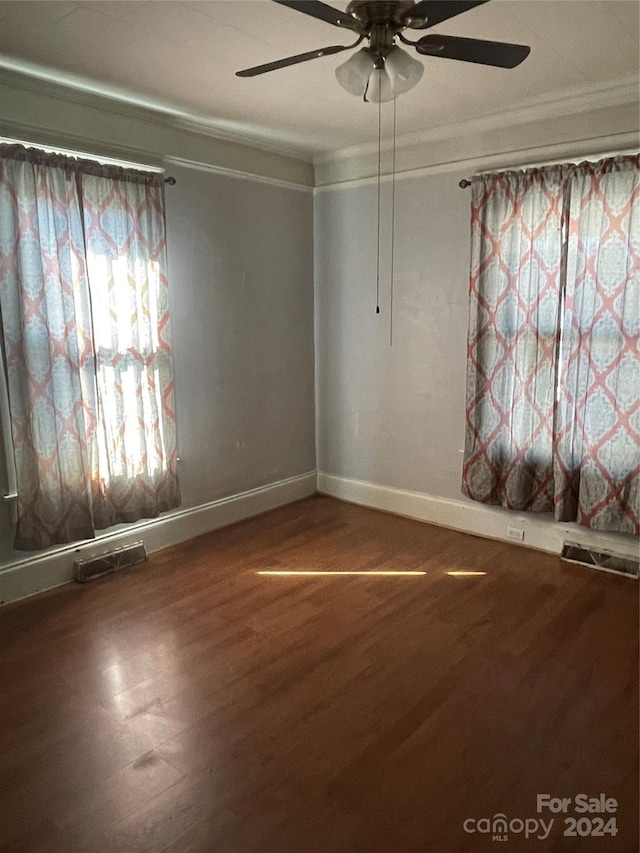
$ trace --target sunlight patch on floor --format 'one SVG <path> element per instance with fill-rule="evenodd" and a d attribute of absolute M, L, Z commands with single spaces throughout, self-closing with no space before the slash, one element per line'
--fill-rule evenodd
<path fill-rule="evenodd" d="M 259 575 L 264 576 L 389 576 L 393 577 L 398 576 L 424 576 L 428 573 L 424 571 L 388 571 L 366 570 L 353 571 L 309 570 L 263 570 L 255 572 Z"/>
<path fill-rule="evenodd" d="M 458 570 L 445 572 L 447 575 L 453 577 L 475 577 L 486 576 L 488 572 L 482 571 L 474 571 Z"/>

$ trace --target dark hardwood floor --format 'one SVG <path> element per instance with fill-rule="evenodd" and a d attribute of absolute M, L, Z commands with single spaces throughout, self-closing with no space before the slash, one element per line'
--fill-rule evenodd
<path fill-rule="evenodd" d="M 633 581 L 570 565 L 546 555 L 315 497 L 152 556 L 149 563 L 85 585 L 71 585 L 0 610 L 0 849 L 14 853 L 206 853 L 464 853 L 488 850 L 636 852 L 638 843 L 638 587 Z M 617 799 L 617 836 L 564 837 L 564 814 L 537 813 L 536 794 L 570 797 L 602 794 Z M 556 817 L 545 841 L 512 830 L 506 843 L 462 829 L 465 819 L 491 818 L 500 812 L 510 820 Z M 277 577 L 256 575 L 259 569 L 329 569 L 426 571 L 415 577 Z M 484 571 L 484 576 L 451 577 L 454 570 Z"/>

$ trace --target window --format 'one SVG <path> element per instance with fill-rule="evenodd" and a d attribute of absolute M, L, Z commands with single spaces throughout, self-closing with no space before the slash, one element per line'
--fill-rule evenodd
<path fill-rule="evenodd" d="M 472 206 L 472 251 L 466 434 L 463 490 L 470 498 L 519 510 L 554 511 L 557 520 L 571 520 L 599 529 L 640 533 L 640 157 L 625 157 L 589 163 L 483 176 L 474 180 Z"/>
<path fill-rule="evenodd" d="M 180 504 L 176 467 L 176 443 L 167 290 L 163 176 L 84 161 L 17 146 L 0 146 L 0 303 L 17 486 L 17 548 L 30 550 L 92 537 L 97 529 L 156 515 Z"/>

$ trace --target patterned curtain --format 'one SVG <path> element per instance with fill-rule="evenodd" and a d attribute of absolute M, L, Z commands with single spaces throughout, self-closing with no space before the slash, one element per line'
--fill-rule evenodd
<path fill-rule="evenodd" d="M 640 533 L 639 479 L 640 461 L 640 358 L 638 347 L 640 320 L 640 214 L 638 194 L 639 157 L 479 177 L 473 181 L 472 242 L 467 387 L 467 416 L 463 492 L 475 500 L 519 510 L 554 511 L 557 520 L 574 521 L 600 529 Z"/>
<path fill-rule="evenodd" d="M 566 168 L 554 168 L 476 177 L 472 185 L 472 239 L 467 384 L 467 421 L 463 491 L 471 498 L 511 509 L 547 511 L 553 509 L 553 413 L 557 371 L 563 255 L 563 224 L 566 218 Z"/>
<path fill-rule="evenodd" d="M 18 481 L 18 522 L 15 547 L 27 551 L 93 537 L 96 530 L 120 522 L 131 522 L 179 506 L 180 500 L 176 469 L 176 442 L 168 315 L 162 178 L 57 156 L 18 146 L 0 146 L 0 308 L 6 353 L 12 429 Z"/>
<path fill-rule="evenodd" d="M 15 546 L 24 550 L 93 536 L 91 509 L 91 473 L 90 450 L 86 438 L 96 407 L 91 336 L 91 322 L 78 183 L 74 173 L 58 168 L 0 156 L 0 298 L 18 490 L 18 533 Z"/>
<path fill-rule="evenodd" d="M 640 156 L 580 164 L 572 173 L 568 249 L 555 459 L 556 493 L 555 512 L 559 520 L 573 520 L 596 529 L 640 533 Z"/>
<path fill-rule="evenodd" d="M 82 185 L 88 276 L 91 293 L 99 416 L 94 451 L 96 455 L 93 502 L 97 528 L 154 516 L 180 504 L 176 471 L 176 439 L 169 325 L 164 216 L 164 183 L 154 175 L 147 182 L 83 174 Z"/>

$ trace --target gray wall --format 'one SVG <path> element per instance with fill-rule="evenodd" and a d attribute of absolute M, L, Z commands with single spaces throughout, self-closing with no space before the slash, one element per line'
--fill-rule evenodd
<path fill-rule="evenodd" d="M 389 346 L 391 195 L 389 182 L 382 187 L 382 261 L 380 273 L 380 315 L 375 314 L 377 211 L 377 189 L 375 183 L 321 190 L 315 199 L 316 310 L 318 471 L 448 498 L 461 498 L 460 487 L 464 425 L 465 370 L 468 303 L 469 231 L 469 192 L 457 187 L 461 175 L 451 173 L 424 177 L 400 177 L 396 183 L 396 196 L 393 314 L 393 345 Z"/>
<path fill-rule="evenodd" d="M 191 507 L 315 469 L 313 311 L 313 208 L 311 192 L 206 171 L 171 166 L 178 185 L 167 188 L 167 223 L 171 311 L 181 479 L 184 507 Z M 23 555 L 12 552 L 13 529 L 6 506 L 0 504 L 0 567 Z"/>
<path fill-rule="evenodd" d="M 313 205 L 311 192 L 189 169 L 170 169 L 179 183 L 167 192 L 172 327 L 182 483 L 184 504 L 189 507 L 315 469 L 313 310 Z"/>

